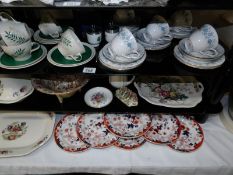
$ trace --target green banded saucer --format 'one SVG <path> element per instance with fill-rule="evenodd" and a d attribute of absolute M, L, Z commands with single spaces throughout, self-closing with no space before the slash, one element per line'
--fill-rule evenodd
<path fill-rule="evenodd" d="M 43 60 L 46 56 L 47 52 L 47 49 L 42 45 L 39 47 L 41 48 L 36 51 L 32 52 L 31 56 L 28 60 L 24 61 L 15 61 L 14 58 L 6 54 L 5 53 L 0 56 L 0 66 L 1 68 L 10 69 L 20 69 L 29 67 L 34 65 L 38 63 Z"/>
<path fill-rule="evenodd" d="M 57 47 L 58 46 L 53 47 L 48 53 L 47 58 L 50 63 L 56 66 L 61 67 L 74 67 L 82 65 L 87 63 L 93 59 L 96 53 L 94 47 L 86 43 L 83 43 L 83 45 L 85 49 L 85 53 L 81 54 L 82 56 L 82 60 L 78 61 L 70 60 L 65 59 L 65 58 L 59 51 Z"/>

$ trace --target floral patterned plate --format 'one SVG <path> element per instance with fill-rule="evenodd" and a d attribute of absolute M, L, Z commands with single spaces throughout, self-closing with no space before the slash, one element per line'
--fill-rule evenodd
<path fill-rule="evenodd" d="M 80 139 L 78 138 L 76 130 L 77 124 L 77 123 L 79 116 L 78 114 L 71 114 L 73 115 L 68 115 L 62 118 L 57 124 L 54 131 L 54 135 L 55 141 L 58 146 L 65 151 L 72 152 L 81 152 L 87 150 L 90 146 L 86 144 Z"/>
<path fill-rule="evenodd" d="M 98 113 L 94 114 L 84 114 L 80 116 L 78 121 L 77 128 L 77 133 L 79 138 L 89 145 L 94 148 L 103 148 L 108 147 L 112 145 L 117 141 L 117 137 L 107 130 L 107 129 L 104 124 L 104 120 L 103 118 L 104 114 Z"/>
<path fill-rule="evenodd" d="M 52 134 L 55 121 L 55 113 L 37 112 L 4 112 L 0 114 L 0 152 L 0 157 L 10 157 L 27 155 L 37 149 L 43 145 L 48 141 Z"/>
<path fill-rule="evenodd" d="M 119 137 L 128 138 L 135 138 L 143 135 L 151 126 L 151 117 L 147 114 L 142 114 L 106 114 L 104 117 L 104 121 L 105 125 L 108 129 L 110 131 L 114 134 Z"/>
<path fill-rule="evenodd" d="M 114 143 L 114 146 L 127 150 L 130 150 L 135 149 L 143 145 L 146 141 L 143 137 L 140 137 L 136 138 L 120 138 L 117 140 L 118 141 Z"/>
<path fill-rule="evenodd" d="M 169 147 L 178 151 L 185 152 L 190 152 L 198 149 L 202 144 L 204 140 L 204 134 L 202 129 L 200 125 L 195 121 L 189 117 L 183 116 L 177 116 L 178 120 L 179 118 L 181 128 L 181 132 L 179 138 L 171 143 L 172 144 L 168 144 Z"/>
<path fill-rule="evenodd" d="M 84 100 L 87 105 L 94 108 L 101 108 L 106 106 L 110 104 L 113 98 L 113 95 L 111 91 L 106 88 L 102 87 L 96 87 L 94 88 L 93 88 L 87 91 L 84 97 Z"/>
<path fill-rule="evenodd" d="M 202 93 L 204 89 L 203 85 L 199 82 L 177 83 L 168 83 L 170 82 L 164 83 L 151 83 L 135 82 L 134 84 L 140 96 L 147 101 L 152 104 L 162 106 L 176 108 L 189 108 L 194 107 L 199 103 L 202 101 Z"/>
<path fill-rule="evenodd" d="M 152 120 L 152 126 L 144 135 L 145 139 L 149 141 L 150 142 L 157 144 L 164 143 L 169 143 L 178 139 L 180 132 L 180 128 L 179 121 L 175 116 L 168 114 L 154 114 Z"/>
<path fill-rule="evenodd" d="M 24 99 L 33 93 L 34 89 L 32 86 L 31 82 L 30 80 L 13 78 L 0 78 L 0 103 L 3 104 L 10 104 L 18 102 Z"/>

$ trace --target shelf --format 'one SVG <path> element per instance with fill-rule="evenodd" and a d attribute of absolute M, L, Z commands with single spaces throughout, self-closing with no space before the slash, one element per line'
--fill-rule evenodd
<path fill-rule="evenodd" d="M 227 9 L 232 10 L 233 6 L 232 0 L 204 0 L 206 1 L 200 0 L 170 0 L 166 6 L 164 7 L 160 7 L 156 1 L 152 0 L 131 0 L 127 3 L 123 2 L 119 4 L 114 5 L 114 4 L 109 5 L 105 5 L 97 0 L 93 2 L 92 0 L 80 0 L 80 3 L 75 3 L 77 4 L 71 5 L 67 4 L 66 6 L 53 5 L 49 5 L 41 3 L 39 0 L 25 0 L 22 2 L 4 3 L 0 3 L 0 8 L 73 8 L 77 9 L 77 8 L 81 9 L 92 8 L 98 9 L 98 8 L 102 9 L 123 8 L 157 8 L 184 9 Z M 165 4 L 161 5 L 164 6 Z"/>

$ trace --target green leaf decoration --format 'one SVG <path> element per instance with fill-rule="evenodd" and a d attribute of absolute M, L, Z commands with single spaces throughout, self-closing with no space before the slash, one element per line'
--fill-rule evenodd
<path fill-rule="evenodd" d="M 71 42 L 71 41 L 66 38 L 63 38 L 62 40 L 63 44 L 67 46 L 68 47 L 72 47 Z"/>
<path fill-rule="evenodd" d="M 20 49 L 16 51 L 15 54 L 15 55 L 19 56 L 23 54 L 25 51 L 25 49 Z"/>
<path fill-rule="evenodd" d="M 17 35 L 11 32 L 9 32 L 5 31 L 5 37 L 18 44 L 21 44 L 26 42 L 26 39 L 23 37 Z"/>

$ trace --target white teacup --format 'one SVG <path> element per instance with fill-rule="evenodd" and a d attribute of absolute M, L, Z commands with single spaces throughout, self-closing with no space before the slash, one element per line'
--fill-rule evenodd
<path fill-rule="evenodd" d="M 198 30 L 197 30 L 191 34 L 189 38 L 185 40 L 185 46 L 186 52 L 190 53 L 193 52 L 199 52 L 202 54 L 208 54 L 209 56 L 210 52 L 213 57 L 218 54 L 216 50 L 215 49 L 218 45 L 218 35 L 216 31 L 211 25 L 207 24 L 206 24 L 203 26 Z"/>
<path fill-rule="evenodd" d="M 148 42 L 151 42 L 157 40 L 171 40 L 171 35 L 169 35 L 170 30 L 169 27 L 168 23 L 150 23 L 152 24 L 148 24 L 146 28 L 145 33 L 143 33 L 143 35 L 144 39 Z"/>
<path fill-rule="evenodd" d="M 131 76 L 121 76 L 117 75 L 119 76 L 109 76 L 109 82 L 112 86 L 116 88 L 120 88 L 125 87 L 129 85 L 134 81 L 135 77 L 136 76 L 132 76 L 132 78 L 129 77 Z"/>
<path fill-rule="evenodd" d="M 85 49 L 82 43 L 77 36 L 71 29 L 68 29 L 62 34 L 61 39 L 61 40 L 58 45 L 58 49 L 63 56 L 68 60 L 73 60 L 78 61 L 82 60 L 82 56 L 81 54 L 85 52 Z"/>
<path fill-rule="evenodd" d="M 2 39 L 5 43 L 5 44 L 9 46 L 13 46 L 21 44 L 27 41 L 31 38 L 31 32 L 27 24 L 15 21 L 1 21 L 0 24 L 0 34 Z"/>
<path fill-rule="evenodd" d="M 137 51 L 138 48 L 136 40 L 132 33 L 126 28 L 123 28 L 121 32 L 119 32 L 119 34 L 115 36 L 113 40 L 110 43 L 110 47 L 109 45 L 108 50 L 112 57 L 121 56 L 119 57 L 132 58 L 136 58 L 140 55 L 139 54 Z"/>
<path fill-rule="evenodd" d="M 28 60 L 31 56 L 31 53 L 39 49 L 40 47 L 40 45 L 39 44 L 35 42 L 31 42 L 31 40 L 28 40 L 28 41 L 22 44 L 15 46 L 6 46 L 2 45 L 1 47 L 6 54 L 14 58 L 15 61 L 24 61 Z"/>
<path fill-rule="evenodd" d="M 50 22 L 52 23 L 42 23 L 38 25 L 39 30 L 45 35 L 48 35 L 52 37 L 53 38 L 59 38 L 61 33 L 62 33 L 62 29 L 61 27 L 56 25 L 57 24 Z"/>

